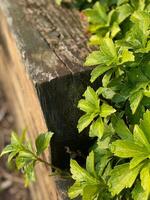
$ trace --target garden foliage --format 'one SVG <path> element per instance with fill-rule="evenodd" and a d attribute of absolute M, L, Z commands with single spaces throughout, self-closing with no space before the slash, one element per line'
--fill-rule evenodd
<path fill-rule="evenodd" d="M 149 36 L 150 30 L 150 1 L 138 0 L 130 0 L 102 1 L 103 0 L 94 2 L 94 6 L 83 11 L 87 17 L 89 24 L 89 30 L 91 34 L 89 44 L 96 46 L 96 50 L 88 55 L 84 64 L 85 67 L 92 66 L 94 67 L 91 73 L 90 83 L 98 82 L 100 87 L 95 90 L 89 85 L 78 104 L 78 108 L 84 112 L 78 122 L 78 130 L 80 134 L 85 128 L 89 131 L 89 136 L 98 138 L 95 144 L 91 149 L 86 161 L 86 169 L 81 168 L 75 160 L 71 160 L 71 170 L 72 176 L 75 181 L 74 185 L 69 189 L 69 196 L 71 199 L 81 195 L 83 200 L 118 199 L 148 200 L 150 191 L 150 96 L 150 62 L 149 58 L 150 44 Z"/>
<path fill-rule="evenodd" d="M 96 49 L 88 55 L 84 64 L 85 67 L 93 67 L 90 80 L 91 84 L 87 88 L 78 104 L 78 108 L 82 111 L 83 115 L 79 119 L 77 127 L 80 134 L 84 130 L 89 132 L 89 137 L 95 138 L 96 142 L 91 148 L 87 158 L 85 167 L 79 165 L 75 160 L 71 160 L 70 165 L 72 177 L 76 182 L 70 188 L 68 193 L 71 200 L 80 195 L 83 200 L 125 200 L 129 199 L 138 200 L 148 200 L 150 196 L 150 99 L 150 10 L 150 0 L 83 0 L 81 1 L 77 0 L 79 8 L 88 7 L 83 11 L 87 18 L 89 25 L 88 29 L 90 33 L 89 45 L 94 45 Z M 36 152 L 28 142 L 23 143 L 24 133 L 19 139 L 16 134 L 12 134 L 11 144 L 4 149 L 1 155 L 9 153 L 8 161 L 15 157 L 18 169 L 23 169 L 26 177 L 26 181 L 34 179 L 34 175 L 29 175 L 33 170 L 35 163 L 40 160 L 38 156 L 44 151 L 48 144 L 52 135 L 47 133 L 39 136 L 36 142 Z M 97 82 L 98 88 L 92 86 L 94 82 Z M 60 0 L 56 3 L 61 4 Z"/>

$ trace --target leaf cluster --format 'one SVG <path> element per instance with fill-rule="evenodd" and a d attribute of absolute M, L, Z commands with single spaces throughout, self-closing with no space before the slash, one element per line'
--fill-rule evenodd
<path fill-rule="evenodd" d="M 8 162 L 11 162 L 13 159 L 15 162 L 16 166 L 18 170 L 22 170 L 21 171 L 24 175 L 25 182 L 25 186 L 28 186 L 30 182 L 35 181 L 35 166 L 37 162 L 46 162 L 39 157 L 49 145 L 51 138 L 53 134 L 52 132 L 43 133 L 39 135 L 36 139 L 35 144 L 35 148 L 33 148 L 32 144 L 28 140 L 26 136 L 26 130 L 22 132 L 21 136 L 19 136 L 14 132 L 12 132 L 11 137 L 11 141 L 3 150 L 0 155 L 0 157 L 1 157 L 6 154 L 8 154 Z"/>
<path fill-rule="evenodd" d="M 121 199 L 148 200 L 150 196 L 150 189 L 149 185 L 150 181 L 150 113 L 150 63 L 149 59 L 150 53 L 150 0 L 125 0 L 103 1 L 95 1 L 93 6 L 83 11 L 87 17 L 89 24 L 89 30 L 91 34 L 89 44 L 94 45 L 97 49 L 88 55 L 84 64 L 85 67 L 93 66 L 94 68 L 91 73 L 90 83 L 98 82 L 99 86 L 96 90 L 89 86 L 83 95 L 83 97 L 78 104 L 78 108 L 85 113 L 79 119 L 77 128 L 80 134 L 83 130 L 87 131 L 89 126 L 89 136 L 97 138 L 95 145 L 90 149 L 92 150 L 87 158 L 85 169 L 81 168 L 75 161 L 71 161 L 71 168 L 72 176 L 75 181 L 74 185 L 70 188 L 69 193 L 70 198 L 74 198 L 79 195 L 85 200 L 113 199 L 116 200 Z M 81 177 L 80 178 L 81 171 L 90 176 L 92 180 Z M 92 182 L 93 179 L 99 183 Z"/>

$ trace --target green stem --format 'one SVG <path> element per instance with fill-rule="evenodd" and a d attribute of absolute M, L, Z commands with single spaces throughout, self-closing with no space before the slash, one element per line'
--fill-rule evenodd
<path fill-rule="evenodd" d="M 29 153 L 33 155 L 36 159 L 38 161 L 45 164 L 46 165 L 57 171 L 59 174 L 59 175 L 63 174 L 63 171 L 59 168 L 50 163 L 43 159 L 37 156 L 35 153 L 23 146 L 24 150 Z M 67 176 L 66 176 L 67 178 L 69 177 Z M 63 177 L 65 177 L 64 175 Z M 71 179 L 71 176 L 70 177 Z"/>

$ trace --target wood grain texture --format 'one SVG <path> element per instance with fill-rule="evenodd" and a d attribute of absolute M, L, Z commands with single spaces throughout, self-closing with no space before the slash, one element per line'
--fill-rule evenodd
<path fill-rule="evenodd" d="M 37 138 L 37 134 L 41 132 L 45 132 L 47 129 L 38 99 L 36 95 L 35 90 L 29 77 L 25 71 L 17 48 L 13 38 L 9 30 L 5 18 L 0 11 L 0 78 L 2 82 L 13 111 L 15 111 L 16 121 L 18 125 L 18 128 L 22 129 L 24 127 L 28 127 L 28 134 L 33 142 L 36 136 Z M 30 187 L 33 200 L 39 200 L 46 199 L 44 200 L 53 199 L 61 199 L 58 193 L 53 179 L 48 176 L 50 172 L 45 166 L 38 165 L 36 171 L 37 182 Z M 45 159 L 50 158 L 48 152 L 43 156 Z M 36 110 L 36 115 L 33 114 Z"/>
<path fill-rule="evenodd" d="M 77 109 L 77 103 L 85 89 L 88 83 L 90 69 L 83 67 L 83 62 L 90 49 L 86 44 L 87 40 L 80 19 L 79 14 L 74 8 L 59 7 L 54 4 L 52 0 L 0 0 L 0 7 L 3 13 L 0 13 L 0 78 L 3 82 L 3 86 L 10 101 L 12 109 L 15 113 L 17 125 L 19 130 L 25 127 L 28 128 L 30 137 L 33 141 L 38 134 L 48 129 L 55 132 L 52 142 L 51 148 L 52 162 L 57 166 L 63 168 L 68 168 L 70 156 L 66 151 L 66 147 L 75 152 L 74 157 L 80 162 L 81 158 L 75 153 L 80 151 L 85 156 L 89 139 L 84 135 L 78 135 L 76 127 L 77 121 L 80 115 Z M 49 171 L 41 166 L 37 170 L 37 183 L 31 186 L 32 195 L 34 200 L 43 200 L 68 199 L 67 196 L 68 181 L 58 178 L 52 178 L 48 177 Z M 50 157 L 47 151 L 46 158 Z M 9 29 L 7 25 L 9 23 Z M 6 23 L 5 16 L 7 20 Z"/>

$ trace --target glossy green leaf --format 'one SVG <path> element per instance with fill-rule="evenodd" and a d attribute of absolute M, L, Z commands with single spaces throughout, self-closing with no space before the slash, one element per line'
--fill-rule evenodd
<path fill-rule="evenodd" d="M 122 64 L 127 62 L 131 62 L 132 60 L 132 63 L 135 59 L 135 57 L 133 53 L 133 52 L 130 51 L 126 48 L 124 48 L 121 52 L 121 54 L 119 56 L 119 64 Z"/>
<path fill-rule="evenodd" d="M 96 135 L 99 139 L 103 136 L 104 130 L 104 124 L 100 116 L 98 119 L 91 124 L 89 134 L 90 137 L 95 137 Z"/>
<path fill-rule="evenodd" d="M 106 37 L 106 39 L 105 37 L 101 43 L 100 50 L 101 51 L 93 51 L 86 59 L 86 61 L 84 65 L 87 66 L 97 65 L 101 64 L 104 65 L 104 64 L 108 66 L 112 64 L 114 61 L 115 63 L 117 59 L 117 55 L 115 46 L 111 38 Z"/>
<path fill-rule="evenodd" d="M 143 129 L 140 129 L 138 125 L 135 125 L 134 130 L 134 140 L 138 145 L 147 147 L 147 149 L 150 149 L 150 144 L 147 139 L 146 136 L 142 130 Z"/>
<path fill-rule="evenodd" d="M 86 9 L 84 12 L 88 18 L 88 21 L 93 23 L 96 24 L 103 24 L 103 25 L 105 24 L 107 20 L 107 16 L 106 11 L 104 6 L 103 6 L 97 1 L 93 7 L 92 9 Z"/>
<path fill-rule="evenodd" d="M 109 71 L 105 73 L 102 79 L 102 83 L 103 87 L 107 87 L 110 81 L 113 71 L 114 70 L 109 70 Z"/>
<path fill-rule="evenodd" d="M 86 90 L 83 95 L 87 101 L 94 105 L 96 108 L 99 108 L 99 102 L 100 102 L 99 98 L 97 94 L 94 90 L 94 89 L 89 86 L 88 86 Z"/>
<path fill-rule="evenodd" d="M 140 182 L 137 182 L 137 183 L 134 188 L 132 192 L 132 196 L 134 200 L 148 200 L 148 197 L 150 195 L 146 192 L 144 190 L 141 186 Z"/>
<path fill-rule="evenodd" d="M 149 132 L 150 128 L 150 111 L 147 110 L 144 114 L 143 116 L 143 120 L 141 120 L 139 128 L 140 127 L 141 128 L 145 135 L 149 143 L 150 143 L 150 130 Z"/>
<path fill-rule="evenodd" d="M 81 183 L 76 181 L 69 189 L 68 191 L 68 195 L 70 199 L 74 199 L 75 198 L 83 193 L 83 187 Z"/>
<path fill-rule="evenodd" d="M 83 111 L 87 113 L 90 113 L 95 112 L 96 108 L 93 101 L 93 104 L 89 102 L 84 99 L 81 99 L 78 104 L 78 108 Z"/>
<path fill-rule="evenodd" d="M 129 99 L 130 101 L 130 105 L 133 115 L 135 113 L 143 97 L 143 92 L 144 91 L 140 90 L 131 95 Z"/>
<path fill-rule="evenodd" d="M 133 10 L 131 6 L 127 3 L 128 4 L 124 4 L 120 6 L 118 6 L 116 10 L 117 14 L 117 22 L 120 24 L 121 23 L 128 17 L 132 14 Z"/>
<path fill-rule="evenodd" d="M 133 138 L 132 134 L 128 128 L 125 123 L 122 119 L 119 119 L 117 118 L 115 123 L 114 126 L 116 132 L 121 139 L 125 139 L 128 140 L 126 139 L 132 140 Z"/>
<path fill-rule="evenodd" d="M 83 198 L 81 199 L 86 200 L 97 200 L 100 192 L 101 187 L 100 189 L 100 185 L 88 185 L 84 187 L 83 192 Z"/>
<path fill-rule="evenodd" d="M 19 154 L 16 159 L 16 165 L 18 169 L 20 169 L 26 166 L 31 162 L 36 160 L 37 159 L 33 156 L 34 155 L 28 152 L 22 151 L 20 151 Z"/>
<path fill-rule="evenodd" d="M 146 192 L 150 194 L 150 164 L 148 164 L 144 166 L 140 173 L 141 185 Z"/>
<path fill-rule="evenodd" d="M 94 119 L 94 118 L 98 115 L 94 113 L 92 114 L 86 114 L 81 117 L 80 118 L 78 121 L 78 125 L 77 126 L 79 133 L 83 131 Z"/>
<path fill-rule="evenodd" d="M 52 132 L 48 132 L 46 133 L 40 134 L 37 138 L 35 142 L 37 151 L 37 155 L 40 155 L 42 152 L 43 154 L 43 152 L 49 145 L 51 139 L 53 135 L 53 133 Z"/>
<path fill-rule="evenodd" d="M 70 169 L 72 174 L 72 178 L 75 180 L 79 182 L 86 182 L 87 184 L 96 185 L 94 184 L 99 184 L 99 181 L 88 173 L 86 170 L 81 167 L 80 166 L 75 160 L 71 160 L 70 163 L 70 165 L 71 169 Z"/>
<path fill-rule="evenodd" d="M 114 142 L 113 142 L 111 146 L 111 151 L 117 156 L 123 158 L 137 157 L 140 156 L 140 157 L 147 156 L 149 155 L 149 151 L 147 149 L 136 144 L 132 141 L 126 140 L 118 140 Z"/>
<path fill-rule="evenodd" d="M 97 175 L 95 173 L 95 164 L 94 157 L 94 153 L 92 150 L 87 157 L 86 162 L 86 169 L 89 173 L 90 174 L 93 176 Z"/>
<path fill-rule="evenodd" d="M 147 159 L 149 156 L 149 155 L 145 156 L 139 156 L 132 158 L 132 160 L 130 162 L 130 169 L 134 168 L 135 167 L 143 161 Z"/>
<path fill-rule="evenodd" d="M 118 194 L 125 188 L 131 188 L 136 178 L 137 177 L 142 165 L 138 165 L 138 166 L 132 169 L 129 168 L 129 164 L 128 163 L 124 163 L 126 164 L 119 165 L 115 167 L 112 171 L 111 176 L 108 183 L 110 188 L 111 194 L 114 196 Z"/>
<path fill-rule="evenodd" d="M 98 66 L 94 69 L 92 70 L 91 75 L 91 79 L 90 80 L 92 83 L 99 77 L 104 73 L 113 67 L 111 66 L 100 66 L 102 65 Z"/>
<path fill-rule="evenodd" d="M 0 155 L 1 158 L 3 155 L 16 151 L 15 150 L 14 148 L 13 145 L 9 144 L 11 145 L 7 145 L 3 150 Z"/>
<path fill-rule="evenodd" d="M 106 117 L 116 112 L 116 110 L 111 106 L 105 103 L 104 102 L 101 106 L 100 115 L 102 117 Z"/>
<path fill-rule="evenodd" d="M 20 139 L 18 135 L 16 135 L 18 134 L 13 131 L 11 134 L 11 144 L 15 144 L 16 145 L 20 144 Z"/>

